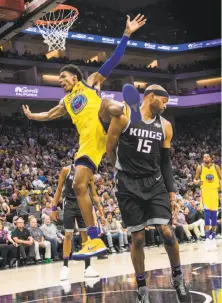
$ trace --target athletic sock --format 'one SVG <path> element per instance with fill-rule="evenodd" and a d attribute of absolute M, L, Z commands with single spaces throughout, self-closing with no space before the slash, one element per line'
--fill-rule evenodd
<path fill-rule="evenodd" d="M 205 233 L 206 239 L 209 239 L 210 235 L 210 230 L 206 230 Z"/>
<path fill-rule="evenodd" d="M 142 287 L 146 287 L 146 273 L 142 273 L 144 274 L 136 274 L 136 278 L 138 289 Z"/>
<path fill-rule="evenodd" d="M 86 259 L 85 262 L 85 269 L 87 269 L 91 264 L 91 259 Z"/>
<path fill-rule="evenodd" d="M 97 227 L 93 226 L 89 227 L 87 229 L 88 236 L 92 239 L 98 238 L 98 232 Z"/>
<path fill-rule="evenodd" d="M 176 276 L 182 275 L 181 266 L 180 264 L 176 265 L 171 265 L 172 275 L 173 278 L 178 277 Z"/>
<path fill-rule="evenodd" d="M 216 232 L 213 232 L 211 233 L 212 239 L 215 239 L 216 235 Z"/>
<path fill-rule="evenodd" d="M 68 266 L 69 257 L 64 257 L 63 260 L 64 262 L 63 266 L 69 267 Z"/>

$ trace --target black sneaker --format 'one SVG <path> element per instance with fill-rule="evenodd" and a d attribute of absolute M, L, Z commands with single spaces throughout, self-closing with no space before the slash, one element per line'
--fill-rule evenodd
<path fill-rule="evenodd" d="M 138 294 L 137 293 L 136 303 L 152 303 L 149 292 L 145 294 L 146 295 L 141 296 Z"/>
<path fill-rule="evenodd" d="M 173 287 L 175 288 L 176 292 L 177 302 L 180 303 L 192 303 L 192 298 L 187 287 L 185 283 L 182 275 L 178 276 L 174 278 L 171 278 L 171 282 Z"/>

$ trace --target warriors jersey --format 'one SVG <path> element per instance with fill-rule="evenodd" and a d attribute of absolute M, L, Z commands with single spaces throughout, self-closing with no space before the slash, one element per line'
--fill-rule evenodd
<path fill-rule="evenodd" d="M 98 117 L 98 114 L 102 100 L 99 96 L 98 91 L 92 87 L 88 86 L 83 80 L 77 83 L 74 87 L 71 93 L 64 97 L 64 103 L 65 107 L 71 118 L 76 127 L 79 134 L 79 149 L 77 154 L 76 159 L 83 157 L 87 157 L 97 168 L 98 166 L 104 153 L 105 154 L 107 137 L 102 125 Z"/>
<path fill-rule="evenodd" d="M 217 173 L 216 166 L 217 165 L 213 164 L 208 168 L 203 163 L 201 166 L 201 172 L 200 179 L 202 184 L 201 187 L 203 189 L 208 189 L 213 188 L 218 189 L 219 187 L 219 178 Z"/>
<path fill-rule="evenodd" d="M 128 124 L 123 131 L 120 137 L 116 152 L 117 155 L 116 168 L 123 171 L 127 174 L 137 177 L 148 177 L 160 172 L 160 159 L 163 142 L 165 138 L 165 133 L 163 123 L 163 117 L 157 116 L 150 121 L 141 121 L 136 124 L 132 124 L 130 120 Z"/>

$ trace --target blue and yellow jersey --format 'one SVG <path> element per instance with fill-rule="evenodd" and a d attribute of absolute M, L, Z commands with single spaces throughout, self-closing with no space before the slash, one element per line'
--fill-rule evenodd
<path fill-rule="evenodd" d="M 212 164 L 209 168 L 202 164 L 201 167 L 201 173 L 200 177 L 201 183 L 201 189 L 218 189 L 220 184 L 220 182 L 216 168 L 216 165 L 214 164 Z"/>
<path fill-rule="evenodd" d="M 76 126 L 77 130 L 79 134 L 79 149 L 75 158 L 76 159 L 83 157 L 86 157 L 93 162 L 97 168 L 106 150 L 106 145 L 107 137 L 102 125 L 99 119 L 98 114 L 102 101 L 99 95 L 97 90 L 89 86 L 82 80 L 77 83 L 74 87 L 71 93 L 70 93 L 64 97 L 64 104 L 73 122 Z"/>

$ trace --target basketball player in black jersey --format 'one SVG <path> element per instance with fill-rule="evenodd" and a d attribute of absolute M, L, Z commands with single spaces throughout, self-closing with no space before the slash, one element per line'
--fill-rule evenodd
<path fill-rule="evenodd" d="M 57 205 L 63 191 L 64 203 L 64 212 L 63 219 L 65 231 L 65 237 L 63 245 L 63 254 L 64 264 L 60 276 L 61 281 L 67 280 L 69 271 L 68 268 L 68 263 L 71 250 L 73 234 L 75 224 L 75 220 L 76 220 L 82 240 L 82 246 L 88 240 L 87 229 L 83 218 L 78 204 L 77 199 L 72 186 L 75 174 L 75 168 L 74 163 L 73 165 L 62 168 L 59 178 L 58 185 L 53 202 L 52 213 L 52 217 L 56 222 L 56 215 Z M 100 212 L 101 218 L 105 221 L 102 208 L 98 199 L 94 183 L 94 176 L 89 183 L 89 191 L 90 189 L 92 199 Z M 91 266 L 90 263 L 90 258 L 85 261 L 85 270 L 84 274 L 85 278 L 91 278 L 100 276 Z"/>
<path fill-rule="evenodd" d="M 173 132 L 171 124 L 166 120 L 160 116 L 165 109 L 169 97 L 167 92 L 160 85 L 151 85 L 146 90 L 144 94 L 144 99 L 140 108 L 141 120 L 133 124 L 126 116 L 113 117 L 109 129 L 108 134 L 107 153 L 118 172 L 116 176 L 116 184 L 117 190 L 116 194 L 124 223 L 132 234 L 131 258 L 135 270 L 138 289 L 138 293 L 137 302 L 150 303 L 151 301 L 146 283 L 146 279 L 143 248 L 145 237 L 144 228 L 148 225 L 155 225 L 164 240 L 165 248 L 168 254 L 172 270 L 172 284 L 176 290 L 177 301 L 183 303 L 188 303 L 193 302 L 184 281 L 181 269 L 178 242 L 174 234 L 171 224 L 171 203 L 174 203 L 175 197 L 173 182 L 173 175 L 170 160 L 170 149 Z"/>

